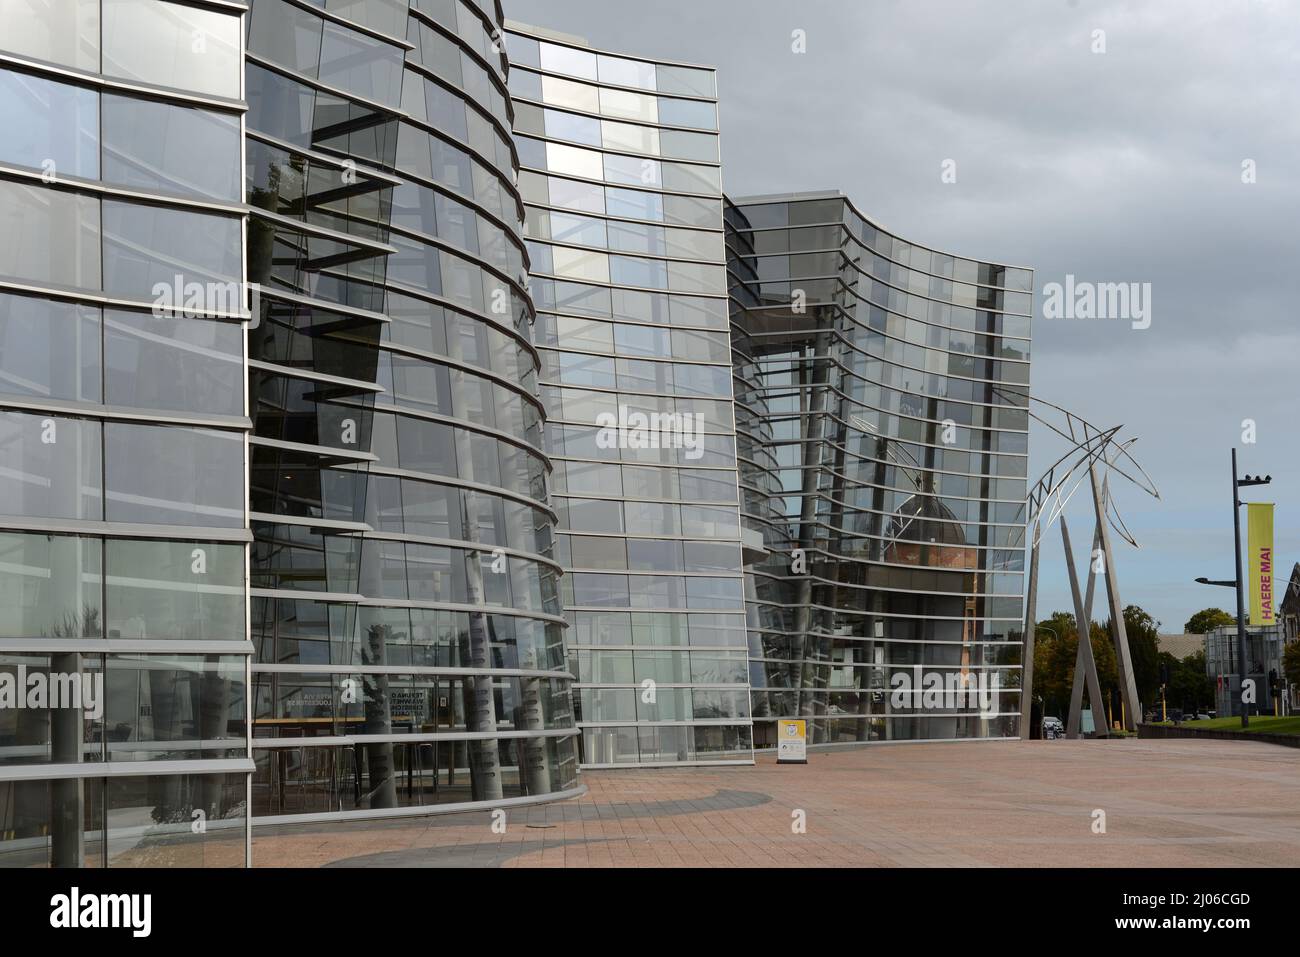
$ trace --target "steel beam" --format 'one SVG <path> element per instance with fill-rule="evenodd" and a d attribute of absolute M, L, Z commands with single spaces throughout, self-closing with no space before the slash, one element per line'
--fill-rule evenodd
<path fill-rule="evenodd" d="M 1081 668 L 1086 681 L 1090 707 L 1093 713 L 1095 730 L 1105 733 L 1107 729 L 1100 684 L 1091 647 L 1090 630 L 1090 609 L 1085 607 L 1080 591 L 1066 520 L 1062 514 L 1060 521 L 1067 569 L 1076 611 L 1076 629 L 1078 636 L 1078 652 L 1076 660 L 1076 675 Z M 1068 717 L 1067 738 L 1079 738 L 1082 687 L 1078 686 L 1078 697 L 1072 695 L 1071 709 Z"/>

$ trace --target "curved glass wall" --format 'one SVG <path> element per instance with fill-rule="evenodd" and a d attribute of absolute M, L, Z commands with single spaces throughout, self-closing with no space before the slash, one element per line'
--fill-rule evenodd
<path fill-rule="evenodd" d="M 0 7 L 0 285 L 0 866 L 242 866 L 247 862 L 249 784 L 246 453 L 247 445 L 243 186 L 240 175 L 243 113 L 241 8 L 158 0 L 62 0 Z"/>
<path fill-rule="evenodd" d="M 543 430 L 516 172 L 498 7 L 464 0 L 356 0 L 310 5 L 282 0 L 254 0 L 249 19 L 249 192 L 257 227 L 250 240 L 253 267 L 269 286 L 252 344 L 255 445 L 253 474 L 255 815 L 272 820 L 311 815 L 416 813 L 441 806 L 565 795 L 576 790 L 576 733 L 563 641 Z"/>
<path fill-rule="evenodd" d="M 810 718 L 812 743 L 1016 735 L 1032 279 L 1028 270 L 954 258 L 884 233 L 835 193 L 723 201 L 713 71 L 593 50 L 577 39 L 505 24 L 492 0 L 37 0 L 0 6 L 0 219 L 0 482 L 0 864 L 244 864 L 251 820 L 400 814 L 573 795 L 579 767 L 749 762 L 780 716 Z M 68 702 L 18 692 L 57 686 Z"/>
<path fill-rule="evenodd" d="M 726 209 L 737 405 L 737 436 L 746 527 L 762 534 L 768 554 L 749 568 L 750 649 L 756 746 L 773 746 L 776 718 L 807 718 L 810 743 L 1017 736 L 1032 274 L 1029 270 L 964 260 L 904 241 L 879 229 L 837 193 L 741 199 Z"/>
<path fill-rule="evenodd" d="M 564 597 L 585 767 L 752 761 L 745 634 L 742 541 L 739 519 L 715 90 L 712 70 L 602 53 L 530 28 L 512 27 L 506 38 L 534 297 L 549 451 L 555 462 L 556 508 L 560 516 L 557 555 L 565 568 Z"/>

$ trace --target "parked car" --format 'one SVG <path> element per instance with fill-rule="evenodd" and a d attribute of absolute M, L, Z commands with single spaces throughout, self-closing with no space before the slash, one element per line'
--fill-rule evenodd
<path fill-rule="evenodd" d="M 1049 740 L 1063 737 L 1065 732 L 1065 726 L 1058 717 L 1044 717 L 1042 724 L 1042 730 L 1043 738 Z"/>

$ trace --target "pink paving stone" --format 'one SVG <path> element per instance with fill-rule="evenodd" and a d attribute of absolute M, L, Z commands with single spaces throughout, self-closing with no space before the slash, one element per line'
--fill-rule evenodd
<path fill-rule="evenodd" d="M 700 867 L 709 866 L 1291 866 L 1300 855 L 1300 765 L 1291 749 L 1253 742 L 1116 740 L 1112 741 L 988 742 L 889 745 L 811 754 L 807 766 L 780 766 L 764 755 L 751 767 L 587 771 L 581 775 L 588 794 L 549 810 L 550 829 L 523 826 L 541 821 L 539 808 L 510 820 L 506 835 L 493 834 L 483 813 L 421 819 L 408 825 L 319 825 L 255 830 L 254 861 L 259 866 L 320 866 L 394 851 L 393 863 L 435 863 L 454 848 L 486 866 Z M 793 809 L 806 812 L 807 834 L 791 833 Z M 1106 811 L 1106 834 L 1091 831 L 1095 809 Z M 720 806 L 727 792 L 746 798 L 735 806 Z"/>

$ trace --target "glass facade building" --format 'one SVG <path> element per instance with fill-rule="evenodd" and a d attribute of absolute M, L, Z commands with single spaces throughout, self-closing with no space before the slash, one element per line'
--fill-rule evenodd
<path fill-rule="evenodd" d="M 1285 704 L 1283 655 L 1287 642 L 1286 624 L 1280 622 L 1271 626 L 1246 626 L 1246 680 L 1254 680 L 1257 699 L 1249 713 L 1253 715 L 1285 714 Z M 1239 661 L 1237 628 L 1235 623 L 1218 627 L 1205 634 L 1206 676 L 1214 682 L 1216 715 L 1222 717 L 1239 716 L 1243 709 L 1241 689 L 1243 677 Z"/>
<path fill-rule="evenodd" d="M 736 199 L 727 209 L 737 427 L 746 526 L 763 536 L 768 554 L 749 568 L 748 604 L 755 747 L 772 747 L 776 718 L 806 718 L 810 744 L 1018 736 L 1032 271 L 964 259 L 907 241 L 878 227 L 836 192 Z"/>
<path fill-rule="evenodd" d="M 0 9 L 0 369 L 0 866 L 241 866 L 248 860 L 249 782 L 247 567 L 248 553 L 245 257 L 244 253 L 242 4 L 147 0 L 2 0 Z"/>
<path fill-rule="evenodd" d="M 717 89 L 711 68 L 593 50 L 579 39 L 506 22 L 494 0 L 0 0 L 0 630 L 0 866 L 245 866 L 253 826 L 520 805 L 581 794 L 579 768 L 751 763 L 782 717 L 809 719 L 811 744 L 1016 736 L 1032 273 L 946 255 L 884 232 L 837 193 L 727 200 L 722 195 Z M 926 671 L 989 691 L 980 706 L 895 694 L 900 676 L 924 683 Z"/>
<path fill-rule="evenodd" d="M 493 805 L 576 793 L 576 741 L 548 497 L 550 463 L 542 448 L 543 411 L 537 392 L 538 355 L 532 344 L 520 200 L 498 6 L 464 0 L 256 0 L 250 6 L 248 44 L 250 271 L 263 286 L 260 322 L 250 338 L 253 407 L 252 602 L 254 749 L 253 811 L 260 821 L 300 821 L 344 815 L 392 815 L 489 802 Z"/>
<path fill-rule="evenodd" d="M 712 70 L 596 52 L 577 39 L 512 25 L 506 36 L 534 299 L 543 399 L 548 412 L 547 448 L 555 462 L 555 505 L 560 517 L 557 554 L 564 567 L 563 593 L 584 767 L 752 761 L 741 540 L 738 505 L 715 84 Z"/>

